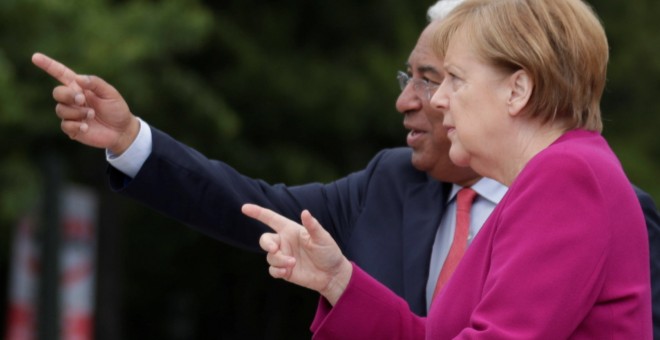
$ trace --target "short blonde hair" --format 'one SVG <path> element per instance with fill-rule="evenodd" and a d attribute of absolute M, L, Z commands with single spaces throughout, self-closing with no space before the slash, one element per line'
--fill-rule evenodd
<path fill-rule="evenodd" d="M 470 44 L 484 61 L 509 72 L 523 69 L 531 75 L 535 87 L 524 113 L 543 122 L 561 122 L 566 129 L 579 128 L 597 131 L 602 131 L 600 100 L 605 86 L 608 57 L 608 42 L 603 28 L 597 16 L 587 4 L 580 0 L 466 0 L 452 11 L 440 24 L 436 32 L 434 48 L 441 57 L 445 55 L 450 40 L 460 31 L 460 37 L 466 39 L 465 43 Z"/>

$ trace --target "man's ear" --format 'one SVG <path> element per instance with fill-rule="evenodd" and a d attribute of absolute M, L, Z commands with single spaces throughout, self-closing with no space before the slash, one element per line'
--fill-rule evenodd
<path fill-rule="evenodd" d="M 509 115 L 515 116 L 519 114 L 527 104 L 531 96 L 534 85 L 531 77 L 526 70 L 521 69 L 513 73 L 509 78 L 511 91 L 507 102 L 509 109 Z"/>

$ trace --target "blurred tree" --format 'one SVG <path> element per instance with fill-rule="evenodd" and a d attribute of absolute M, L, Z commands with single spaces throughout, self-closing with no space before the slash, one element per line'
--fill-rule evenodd
<path fill-rule="evenodd" d="M 61 60 L 80 72 L 93 72 L 103 76 L 123 91 L 130 102 L 141 102 L 142 107 L 148 107 L 162 95 L 170 95 L 153 91 L 153 84 L 159 82 L 160 72 L 145 72 L 146 67 L 178 70 L 184 66 L 176 66 L 173 55 L 198 48 L 206 37 L 212 24 L 210 14 L 194 3 L 187 1 L 170 1 L 160 4 L 139 1 L 123 5 L 114 5 L 104 0 L 82 1 L 51 1 L 43 0 L 11 1 L 0 4 L 0 36 L 0 128 L 3 132 L 2 155 L 7 157 L 1 169 L 10 190 L 3 190 L 2 217 L 13 217 L 30 199 L 38 186 L 30 156 L 46 145 L 55 145 L 66 154 L 88 156 L 87 150 L 66 140 L 59 130 L 49 87 L 56 83 L 30 64 L 30 55 L 36 51 L 41 51 Z M 191 108 L 197 110 L 197 103 L 191 103 Z M 86 162 L 68 164 L 82 165 Z M 168 30 L 178 33 L 172 35 Z"/>
<path fill-rule="evenodd" d="M 660 88 L 660 61 L 657 57 L 660 53 L 660 38 L 657 33 L 660 29 L 660 22 L 656 19 L 660 13 L 660 2 L 647 0 L 632 0 L 627 2 L 611 1 L 603 1 L 593 2 L 596 12 L 600 14 L 606 30 L 610 44 L 610 62 L 608 72 L 608 84 L 604 95 L 602 107 L 605 120 L 605 135 L 620 158 L 631 180 L 652 194 L 657 200 L 660 196 L 660 183 L 657 179 L 660 168 L 660 139 L 656 130 L 660 123 L 660 101 L 658 95 Z"/>
<path fill-rule="evenodd" d="M 249 176 L 290 184 L 317 181 L 326 182 L 363 167 L 378 149 L 404 144 L 404 132 L 394 104 L 398 91 L 396 78 L 425 23 L 425 11 L 435 1 L 409 2 L 400 1 L 202 0 L 61 0 L 3 0 L 0 4 L 0 149 L 4 161 L 0 163 L 0 225 L 9 226 L 37 200 L 41 181 L 35 156 L 50 146 L 64 157 L 68 179 L 98 188 L 103 193 L 99 283 L 101 296 L 98 314 L 105 323 L 99 326 L 98 339 L 135 338 L 187 339 L 194 338 L 307 338 L 316 300 L 314 293 L 268 278 L 264 257 L 232 248 L 193 231 L 108 191 L 105 181 L 103 152 L 78 145 L 61 134 L 50 92 L 55 82 L 30 64 L 30 55 L 37 50 L 51 55 L 82 73 L 96 73 L 120 89 L 136 115 L 213 158 L 225 160 Z M 593 4 L 603 20 L 612 44 L 609 81 L 604 100 L 605 132 L 633 180 L 656 197 L 660 197 L 660 185 L 654 177 L 660 168 L 660 146 L 653 127 L 660 124 L 660 104 L 656 99 L 660 67 L 657 39 L 659 4 L 651 0 L 603 0 Z M 7 237 L 1 237 L 0 244 L 8 255 Z M 0 256 L 0 269 L 6 268 L 6 256 Z M 107 273 L 121 273 L 119 278 Z"/>

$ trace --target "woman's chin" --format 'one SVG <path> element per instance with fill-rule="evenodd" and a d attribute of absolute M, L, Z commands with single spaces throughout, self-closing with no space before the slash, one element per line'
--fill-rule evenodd
<path fill-rule="evenodd" d="M 469 167 L 469 158 L 470 160 L 469 154 L 458 148 L 456 148 L 452 145 L 449 152 L 449 156 L 452 162 L 456 165 L 460 167 Z"/>

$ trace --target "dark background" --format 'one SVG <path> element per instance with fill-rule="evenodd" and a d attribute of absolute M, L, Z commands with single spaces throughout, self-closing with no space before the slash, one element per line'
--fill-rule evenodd
<path fill-rule="evenodd" d="M 38 50 L 60 60 L 78 72 L 99 75 L 119 89 L 135 114 L 212 158 L 224 160 L 246 175 L 276 183 L 298 184 L 314 181 L 327 182 L 359 169 L 381 148 L 403 145 L 405 132 L 394 106 L 398 91 L 395 74 L 403 65 L 426 22 L 425 14 L 432 1 L 276 0 L 265 1 L 247 0 L 90 1 L 2 0 L 0 8 L 0 286 L 6 292 L 13 229 L 21 216 L 31 213 L 42 196 L 44 160 L 57 159 L 64 180 L 96 189 L 100 199 L 96 338 L 101 339 L 296 339 L 311 337 L 308 329 L 318 297 L 309 291 L 269 278 L 264 257 L 222 244 L 109 191 L 105 177 L 104 151 L 82 146 L 61 134 L 51 95 L 56 82 L 30 64 L 30 56 Z M 654 0 L 603 0 L 592 3 L 607 29 L 611 50 L 608 84 L 602 105 L 606 136 L 620 158 L 631 180 L 656 197 L 660 197 L 660 145 L 657 130 L 660 125 L 660 20 L 660 3 Z M 0 295 L 3 307 L 7 296 Z"/>

